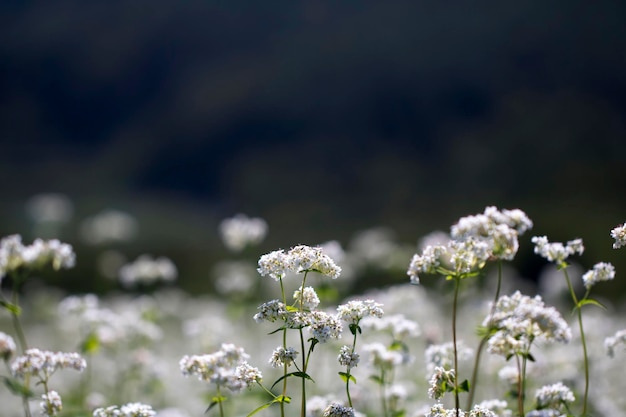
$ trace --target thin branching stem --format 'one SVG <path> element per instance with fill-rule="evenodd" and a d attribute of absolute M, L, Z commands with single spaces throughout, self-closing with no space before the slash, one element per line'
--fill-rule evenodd
<path fill-rule="evenodd" d="M 456 330 L 458 296 L 460 284 L 460 278 L 455 276 L 455 284 L 453 304 L 452 330 L 453 336 L 454 363 L 455 375 L 454 385 L 455 401 L 455 413 L 456 417 L 459 417 L 459 408 L 460 404 L 459 397 L 459 386 L 458 382 L 459 378 L 458 362 L 457 339 L 457 328 Z"/>

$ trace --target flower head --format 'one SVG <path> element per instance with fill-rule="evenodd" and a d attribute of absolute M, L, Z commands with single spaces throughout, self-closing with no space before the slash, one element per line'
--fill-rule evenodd
<path fill-rule="evenodd" d="M 45 267 L 49 265 L 55 270 L 72 268 L 75 264 L 75 255 L 71 245 L 63 243 L 56 239 L 45 241 L 41 239 L 37 239 L 30 245 L 23 245 L 21 236 L 17 235 L 11 235 L 0 240 L 0 278 L 9 273 L 17 270 L 21 268 L 29 268 L 36 269 Z"/>
<path fill-rule="evenodd" d="M 249 367 L 246 362 L 249 357 L 243 349 L 231 344 L 222 344 L 221 349 L 211 354 L 184 356 L 179 363 L 181 371 L 184 376 L 196 375 L 199 380 L 226 387 L 233 391 L 239 391 L 261 377 L 260 372 L 255 368 Z"/>
<path fill-rule="evenodd" d="M 353 368 L 357 366 L 360 360 L 360 355 L 354 352 L 352 352 L 352 348 L 345 345 L 341 347 L 340 352 L 338 356 L 338 360 L 339 364 L 348 368 Z"/>
<path fill-rule="evenodd" d="M 370 316 L 380 318 L 383 316 L 382 304 L 377 303 L 372 300 L 352 300 L 337 307 L 338 318 L 350 324 L 357 324 L 365 317 Z"/>
<path fill-rule="evenodd" d="M 111 406 L 94 410 L 93 417 L 154 417 L 156 413 L 151 406 L 144 404 L 135 402 L 126 404 L 120 407 L 116 406 Z"/>
<path fill-rule="evenodd" d="M 324 254 L 321 247 L 312 247 L 304 245 L 297 245 L 288 252 L 288 257 L 290 269 L 296 273 L 300 273 L 308 271 L 314 271 L 332 278 L 335 279 L 339 277 L 341 270 L 329 256 Z"/>
<path fill-rule="evenodd" d="M 263 241 L 268 231 L 268 226 L 264 219 L 258 218 L 251 218 L 243 214 L 238 214 L 233 217 L 222 220 L 219 226 L 219 231 L 222 239 L 226 247 L 233 252 L 239 252 L 249 245 L 255 245 Z"/>
<path fill-rule="evenodd" d="M 537 405 L 537 408 L 541 409 L 545 408 L 560 409 L 562 406 L 575 401 L 574 393 L 560 381 L 551 385 L 547 385 L 542 387 L 536 391 L 535 397 Z"/>
<path fill-rule="evenodd" d="M 12 337 L 6 333 L 0 332 L 0 359 L 7 361 L 14 355 L 16 350 L 16 346 L 14 341 Z"/>
<path fill-rule="evenodd" d="M 59 394 L 55 391 L 52 390 L 42 395 L 42 401 L 39 403 L 42 416 L 46 417 L 50 417 L 55 416 L 62 410 L 62 400 Z"/>
<path fill-rule="evenodd" d="M 546 236 L 534 236 L 531 240 L 535 245 L 534 252 L 545 258 L 549 261 L 558 264 L 562 264 L 570 256 L 575 254 L 582 255 L 584 251 L 584 248 L 582 239 L 576 239 L 569 241 L 564 245 L 563 243 L 559 242 L 550 243 Z"/>
<path fill-rule="evenodd" d="M 613 249 L 617 249 L 621 247 L 626 246 L 626 221 L 625 223 L 619 226 L 618 226 L 611 230 L 611 236 L 615 241 L 613 245 Z"/>
<path fill-rule="evenodd" d="M 447 370 L 441 367 L 436 367 L 432 376 L 429 381 L 430 386 L 428 392 L 429 397 L 439 401 L 442 397 L 443 399 L 444 394 L 454 387 L 456 378 L 454 369 Z"/>
<path fill-rule="evenodd" d="M 337 403 L 332 403 L 324 410 L 323 417 L 355 417 L 355 413 L 353 408 L 343 406 Z"/>
<path fill-rule="evenodd" d="M 589 289 L 598 282 L 612 280 L 615 276 L 615 268 L 611 263 L 601 262 L 594 265 L 592 270 L 590 270 L 582 276 L 585 288 Z"/>
<path fill-rule="evenodd" d="M 34 375 L 46 378 L 50 377 L 56 370 L 60 369 L 71 368 L 82 372 L 86 367 L 86 361 L 77 353 L 73 353 L 42 351 L 35 348 L 26 350 L 24 355 L 17 357 L 11 366 L 11 370 L 14 376 L 19 377 L 24 377 L 28 375 Z"/>
<path fill-rule="evenodd" d="M 302 305 L 303 308 L 309 310 L 314 310 L 320 303 L 319 297 L 313 287 L 306 287 L 302 290 L 299 289 L 294 292 L 293 298 L 295 299 L 297 306 Z"/>
<path fill-rule="evenodd" d="M 175 281 L 178 275 L 177 268 L 171 260 L 165 257 L 154 258 L 149 255 L 142 255 L 133 262 L 125 265 L 120 268 L 119 277 L 121 284 L 126 287 L 131 287 L 139 285 L 149 285 L 155 282 L 161 281 L 166 282 L 171 282 Z"/>
<path fill-rule="evenodd" d="M 279 346 L 273 352 L 271 357 L 269 361 L 272 367 L 281 367 L 285 365 L 290 366 L 294 361 L 299 353 L 294 348 L 290 347 L 286 348 Z"/>
<path fill-rule="evenodd" d="M 619 345 L 626 345 L 626 329 L 615 332 L 614 336 L 607 337 L 604 341 L 604 345 L 606 350 L 609 357 L 613 357 L 615 352 L 615 347 Z"/>

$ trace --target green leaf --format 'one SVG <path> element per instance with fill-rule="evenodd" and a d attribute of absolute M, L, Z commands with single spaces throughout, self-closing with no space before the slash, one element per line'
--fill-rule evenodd
<path fill-rule="evenodd" d="M 287 312 L 296 312 L 300 311 L 298 307 L 292 306 L 286 306 L 285 308 Z"/>
<path fill-rule="evenodd" d="M 270 335 L 274 334 L 282 330 L 285 330 L 286 328 L 285 326 L 281 326 L 281 327 L 267 334 Z"/>
<path fill-rule="evenodd" d="M 595 305 L 605 310 L 607 309 L 605 306 L 598 301 L 594 299 L 587 298 L 587 299 L 580 300 L 577 306 L 577 308 L 582 308 L 583 304 L 584 305 L 590 304 Z"/>
<path fill-rule="evenodd" d="M 96 334 L 94 333 L 90 333 L 83 342 L 80 347 L 81 352 L 84 353 L 90 353 L 88 354 L 94 353 L 98 351 L 100 347 L 100 342 Z"/>
<path fill-rule="evenodd" d="M 274 400 L 271 401 L 262 405 L 251 412 L 245 417 L 250 417 L 259 412 L 267 408 L 278 401 Z"/>
<path fill-rule="evenodd" d="M 461 392 L 469 392 L 470 385 L 468 380 L 466 378 L 458 387 L 458 391 Z"/>
<path fill-rule="evenodd" d="M 405 417 L 406 415 L 406 411 L 404 410 L 397 410 L 399 411 L 394 411 L 391 416 L 394 417 Z"/>
<path fill-rule="evenodd" d="M 380 376 L 376 375 L 372 375 L 368 378 L 370 379 L 379 384 L 379 385 L 383 385 L 384 381 L 383 380 Z"/>
<path fill-rule="evenodd" d="M 352 335 L 356 335 L 357 332 L 357 330 L 360 335 L 362 332 L 360 326 L 359 326 L 356 324 L 353 323 L 349 325 L 350 333 L 351 331 Z"/>
<path fill-rule="evenodd" d="M 206 413 L 216 405 L 225 401 L 226 399 L 227 401 L 227 397 L 221 396 L 214 396 L 209 406 L 205 411 L 205 413 Z"/>
<path fill-rule="evenodd" d="M 289 373 L 278 378 L 271 387 L 270 389 L 274 388 L 275 385 L 282 380 L 289 377 L 294 376 L 310 380 L 313 382 L 315 382 L 309 375 L 304 372 L 298 371 L 290 373 Z"/>
<path fill-rule="evenodd" d="M 32 391 L 27 387 L 21 383 L 16 379 L 8 377 L 1 377 L 4 381 L 5 386 L 13 393 L 20 396 L 25 397 L 29 397 L 29 398 L 34 396 Z"/>
<path fill-rule="evenodd" d="M 2 300 L 0 300 L 0 306 L 2 306 L 7 309 L 10 313 L 18 317 L 21 313 L 21 308 L 18 306 Z"/>
<path fill-rule="evenodd" d="M 345 372 L 338 372 L 339 375 L 344 383 L 348 381 L 349 380 L 355 383 L 356 385 L 356 378 L 352 375 L 349 374 Z"/>

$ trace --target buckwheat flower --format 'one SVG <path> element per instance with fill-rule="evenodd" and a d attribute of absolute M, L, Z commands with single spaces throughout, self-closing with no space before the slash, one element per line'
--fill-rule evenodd
<path fill-rule="evenodd" d="M 234 252 L 239 252 L 247 246 L 255 245 L 263 241 L 268 231 L 268 226 L 264 219 L 258 218 L 251 218 L 243 214 L 238 214 L 233 217 L 222 220 L 219 226 L 219 231 L 223 242 L 228 249 Z"/>
<path fill-rule="evenodd" d="M 285 365 L 290 366 L 294 361 L 299 353 L 292 347 L 285 348 L 280 346 L 275 348 L 269 361 L 270 365 L 275 368 L 284 366 Z"/>
<path fill-rule="evenodd" d="M 304 245 L 298 245 L 291 249 L 288 253 L 289 268 L 296 273 L 300 273 L 308 271 L 314 271 L 332 278 L 335 279 L 339 277 L 341 270 L 329 256 L 323 253 L 322 248 L 318 247 L 312 247 Z"/>
<path fill-rule="evenodd" d="M 299 289 L 294 292 L 293 297 L 295 300 L 295 305 L 298 306 L 302 305 L 303 308 L 307 310 L 313 310 L 321 303 L 316 292 L 313 287 L 305 287 L 302 291 Z"/>
<path fill-rule="evenodd" d="M 533 410 L 527 413 L 525 417 L 567 417 L 563 413 L 558 410 L 552 409 L 543 409 L 539 410 Z"/>
<path fill-rule="evenodd" d="M 71 245 L 63 243 L 56 239 L 45 241 L 41 239 L 37 239 L 30 245 L 23 245 L 20 235 L 11 235 L 0 240 L 0 277 L 17 270 L 21 268 L 31 268 L 36 269 L 50 266 L 55 270 L 72 268 L 75 264 L 75 255 Z"/>
<path fill-rule="evenodd" d="M 598 282 L 612 280 L 615 276 L 615 268 L 611 263 L 601 262 L 594 265 L 592 270 L 590 270 L 582 276 L 585 288 L 589 289 Z"/>
<path fill-rule="evenodd" d="M 52 390 L 42 395 L 42 400 L 39 405 L 40 407 L 41 415 L 45 417 L 51 417 L 57 415 L 62 409 L 62 400 L 59 394 L 55 391 Z"/>
<path fill-rule="evenodd" d="M 502 213 L 506 220 L 505 221 L 507 225 L 513 228 L 521 235 L 533 227 L 533 223 L 530 219 L 525 212 L 519 209 L 515 209 L 511 210 L 503 209 Z"/>
<path fill-rule="evenodd" d="M 245 361 L 235 368 L 235 374 L 234 376 L 236 380 L 241 382 L 246 388 L 250 388 L 255 382 L 260 382 L 262 379 L 262 374 L 259 369 L 250 365 Z"/>
<path fill-rule="evenodd" d="M 265 321 L 273 322 L 277 320 L 284 320 L 287 315 L 286 305 L 279 300 L 275 299 L 270 301 L 263 304 L 258 307 L 259 313 L 255 314 L 253 318 L 258 323 Z"/>
<path fill-rule="evenodd" d="M 128 242 L 135 238 L 138 233 L 139 227 L 137 220 L 131 215 L 122 211 L 110 209 L 106 209 L 84 220 L 81 225 L 80 231 L 83 241 L 90 245 L 100 245 L 109 243 L 124 242 Z"/>
<path fill-rule="evenodd" d="M 371 362 L 377 367 L 389 370 L 395 368 L 395 367 L 408 362 L 410 358 L 405 354 L 398 350 L 391 350 L 381 343 L 375 342 L 362 346 L 364 351 L 369 353 Z"/>
<path fill-rule="evenodd" d="M 410 282 L 413 284 L 420 284 L 419 276 L 422 274 L 431 274 L 436 273 L 437 269 L 441 264 L 442 258 L 447 252 L 447 246 L 439 245 L 430 246 L 429 244 L 423 251 L 421 255 L 416 254 L 413 256 L 408 269 L 407 274 L 410 278 Z"/>
<path fill-rule="evenodd" d="M 491 255 L 491 250 L 488 242 L 474 238 L 469 238 L 462 241 L 452 241 L 449 243 L 450 261 L 454 270 L 459 274 L 466 274 L 481 269 L 484 265 Z"/>
<path fill-rule="evenodd" d="M 341 305 L 337 307 L 338 318 L 350 324 L 357 324 L 365 317 L 370 316 L 380 318 L 382 317 L 384 313 L 382 308 L 382 304 L 376 302 L 372 300 L 353 300 Z"/>
<path fill-rule="evenodd" d="M 355 417 L 355 412 L 353 408 L 343 406 L 337 403 L 332 403 L 324 410 L 323 417 Z"/>
<path fill-rule="evenodd" d="M 156 413 L 151 406 L 136 402 L 134 403 L 129 403 L 120 407 L 116 406 L 112 406 L 105 408 L 99 408 L 93 411 L 93 417 L 154 417 Z"/>
<path fill-rule="evenodd" d="M 356 367 L 360 360 L 360 355 L 354 352 L 352 352 L 352 348 L 345 345 L 341 347 L 340 352 L 338 356 L 338 360 L 339 364 L 346 367 L 350 369 Z"/>
<path fill-rule="evenodd" d="M 466 413 L 463 410 L 445 409 L 443 405 L 439 402 L 434 405 L 431 408 L 426 414 L 425 417 L 466 417 Z"/>
<path fill-rule="evenodd" d="M 452 342 L 449 342 L 441 344 L 432 344 L 427 347 L 425 351 L 425 357 L 427 372 L 428 375 L 432 375 L 437 367 L 440 367 L 446 369 L 450 369 L 453 367 L 454 359 L 454 346 Z M 465 345 L 463 341 L 459 340 L 457 343 L 457 356 L 460 361 L 466 360 L 472 357 L 473 353 L 473 350 Z"/>
<path fill-rule="evenodd" d="M 502 224 L 494 227 L 491 233 L 491 240 L 492 244 L 491 251 L 493 257 L 497 259 L 508 260 L 513 260 L 519 248 L 518 233 L 516 230 L 506 225 Z"/>
<path fill-rule="evenodd" d="M 470 409 L 469 417 L 499 417 L 498 415 L 491 410 L 487 408 L 480 405 L 474 405 L 474 406 L 471 411 Z"/>
<path fill-rule="evenodd" d="M 47 380 L 57 369 L 71 368 L 82 372 L 86 367 L 86 361 L 77 353 L 71 353 L 44 351 L 34 348 L 26 350 L 25 354 L 16 358 L 11 365 L 12 374 L 17 377 L 24 377 L 27 375 L 34 375 Z"/>
<path fill-rule="evenodd" d="M 561 382 L 556 383 L 551 385 L 547 385 L 542 387 L 536 391 L 535 397 L 537 408 L 541 409 L 546 408 L 560 409 L 564 405 L 568 403 L 573 403 L 575 399 L 574 395 L 570 389 Z"/>
<path fill-rule="evenodd" d="M 613 249 L 617 249 L 626 246 L 626 222 L 623 224 L 618 226 L 611 230 L 611 236 L 615 241 L 613 244 Z"/>
<path fill-rule="evenodd" d="M 32 196 L 26 203 L 26 209 L 31 218 L 36 222 L 43 223 L 63 223 L 69 221 L 73 214 L 74 208 L 72 202 L 66 195 L 58 193 L 43 193 Z"/>
<path fill-rule="evenodd" d="M 196 375 L 199 380 L 214 383 L 221 386 L 225 386 L 235 391 L 239 390 L 243 387 L 241 381 L 237 379 L 236 371 L 236 367 L 249 359 L 249 355 L 246 354 L 243 349 L 231 344 L 222 344 L 221 349 L 211 354 L 197 355 L 186 355 L 180 360 L 179 364 L 181 371 L 184 376 Z"/>
<path fill-rule="evenodd" d="M 441 367 L 436 367 L 429 381 L 430 386 L 428 392 L 429 397 L 439 401 L 445 394 L 449 388 L 454 387 L 456 378 L 454 369 L 447 370 Z"/>
<path fill-rule="evenodd" d="M 372 328 L 376 330 L 389 330 L 391 333 L 394 340 L 399 341 L 406 340 L 407 338 L 420 336 L 421 332 L 420 328 L 417 322 L 406 318 L 403 314 L 395 314 L 393 315 L 385 316 L 380 318 L 373 316 L 364 317 L 360 323 L 361 328 Z"/>
<path fill-rule="evenodd" d="M 570 256 L 576 254 L 583 255 L 584 249 L 582 239 L 576 239 L 569 241 L 564 245 L 560 242 L 550 243 L 546 236 L 534 236 L 530 241 L 535 244 L 534 253 L 538 254 L 551 262 L 555 262 L 557 264 L 562 264 Z"/>
<path fill-rule="evenodd" d="M 519 378 L 519 372 L 516 366 L 508 366 L 508 365 L 501 368 L 498 372 L 498 376 L 499 380 L 505 383 L 509 387 L 517 387 Z"/>
<path fill-rule="evenodd" d="M 507 409 L 508 405 L 506 401 L 495 399 L 490 400 L 485 400 L 477 405 L 493 412 L 495 417 L 512 417 L 513 414 L 511 410 Z"/>
<path fill-rule="evenodd" d="M 604 342 L 604 346 L 609 357 L 614 357 L 615 352 L 615 348 L 619 345 L 626 345 L 626 329 L 618 331 L 614 334 L 615 335 L 605 338 Z"/>
<path fill-rule="evenodd" d="M 277 250 L 261 256 L 258 263 L 259 268 L 257 270 L 261 276 L 269 276 L 278 282 L 290 269 L 289 263 L 289 258 L 282 249 L 281 250 Z"/>
<path fill-rule="evenodd" d="M 124 287 L 131 287 L 139 285 L 149 285 L 159 281 L 168 282 L 172 282 L 176 280 L 178 273 L 176 266 L 169 258 L 163 257 L 154 258 L 150 255 L 145 254 L 140 256 L 134 262 L 121 266 L 119 273 L 119 280 Z"/>
<path fill-rule="evenodd" d="M 315 339 L 320 343 L 326 343 L 330 338 L 336 339 L 340 338 L 343 328 L 341 323 L 336 316 L 330 315 L 324 312 L 318 311 L 314 311 L 309 316 L 311 323 L 309 327 L 309 330 L 313 338 Z"/>
<path fill-rule="evenodd" d="M 15 354 L 16 350 L 16 345 L 13 338 L 9 335 L 3 332 L 0 332 L 0 359 L 7 361 Z"/>

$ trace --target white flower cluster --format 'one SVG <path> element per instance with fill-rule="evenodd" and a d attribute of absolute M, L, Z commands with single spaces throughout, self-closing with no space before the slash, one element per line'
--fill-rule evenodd
<path fill-rule="evenodd" d="M 613 245 L 613 249 L 617 249 L 626 246 L 626 221 L 625 223 L 619 226 L 618 226 L 611 230 L 611 236 L 615 241 Z"/>
<path fill-rule="evenodd" d="M 0 332 L 0 359 L 7 361 L 15 354 L 16 349 L 16 345 L 13 338 L 9 335 L 3 332 Z"/>
<path fill-rule="evenodd" d="M 362 328 L 372 328 L 376 330 L 390 330 L 394 341 L 400 341 L 407 339 L 406 338 L 419 336 L 421 332 L 420 328 L 417 322 L 406 318 L 403 314 L 396 314 L 382 317 L 368 316 L 364 317 L 360 324 Z"/>
<path fill-rule="evenodd" d="M 407 353 L 400 350 L 390 349 L 382 343 L 375 342 L 364 345 L 362 349 L 370 355 L 370 359 L 375 367 L 387 370 L 393 369 L 397 366 L 408 363 L 411 359 Z"/>
<path fill-rule="evenodd" d="M 17 357 L 11 365 L 11 371 L 14 376 L 23 378 L 29 375 L 39 377 L 46 380 L 58 369 L 71 368 L 82 372 L 86 367 L 86 361 L 78 353 L 70 352 L 72 353 L 44 351 L 34 348 L 26 350 L 24 355 Z"/>
<path fill-rule="evenodd" d="M 426 368 L 428 375 L 432 375 L 437 367 L 440 367 L 446 369 L 450 369 L 453 367 L 454 359 L 454 344 L 451 342 L 440 344 L 432 344 L 427 347 L 425 351 L 425 356 Z M 473 354 L 473 350 L 465 345 L 464 341 L 457 341 L 457 358 L 462 361 L 471 358 Z"/>
<path fill-rule="evenodd" d="M 313 287 L 306 287 L 302 290 L 299 289 L 294 292 L 293 297 L 296 303 L 295 302 L 296 307 L 301 305 L 303 309 L 310 310 L 314 310 L 320 304 L 320 300 L 316 292 Z"/>
<path fill-rule="evenodd" d="M 116 406 L 111 406 L 104 408 L 98 408 L 93 411 L 93 417 L 152 417 L 156 416 L 156 412 L 148 405 L 140 403 L 129 403 L 120 407 Z"/>
<path fill-rule="evenodd" d="M 495 417 L 512 417 L 513 413 L 512 411 L 508 409 L 508 403 L 503 400 L 493 399 L 491 400 L 485 400 L 478 404 L 478 406 L 488 410 L 494 413 Z"/>
<path fill-rule="evenodd" d="M 451 240 L 444 244 L 427 245 L 420 254 L 415 254 L 411 261 L 407 272 L 412 284 L 418 284 L 420 274 L 431 274 L 440 272 L 459 275 L 467 274 L 481 269 L 488 260 L 495 259 L 512 260 L 518 251 L 518 236 L 532 227 L 532 221 L 520 209 L 499 211 L 496 207 L 491 206 L 486 208 L 483 214 L 474 215 L 461 218 L 456 224 L 451 227 Z"/>
<path fill-rule="evenodd" d="M 81 225 L 81 234 L 82 238 L 87 244 L 94 245 L 99 245 L 111 243 L 131 241 L 137 235 L 138 229 L 138 221 L 131 215 L 122 211 L 111 209 L 106 209 L 84 220 Z"/>
<path fill-rule="evenodd" d="M 259 244 L 266 237 L 268 230 L 268 226 L 264 219 L 258 218 L 251 218 L 243 214 L 238 214 L 233 217 L 222 220 L 219 226 L 219 232 L 223 242 L 228 249 L 234 252 L 239 252 L 247 246 Z"/>
<path fill-rule="evenodd" d="M 585 287 L 589 289 L 598 282 L 612 280 L 615 276 L 615 268 L 611 263 L 601 262 L 594 265 L 592 270 L 587 271 L 582 277 Z"/>
<path fill-rule="evenodd" d="M 462 410 L 448 409 L 444 408 L 443 404 L 439 403 L 434 404 L 431 408 L 426 414 L 425 417 L 502 417 L 501 415 L 497 414 L 491 410 L 481 405 L 475 405 L 472 410 L 468 413 Z"/>
<path fill-rule="evenodd" d="M 537 390 L 535 396 L 536 404 L 538 409 L 551 408 L 551 409 L 558 410 L 568 403 L 573 403 L 575 399 L 574 395 L 570 389 L 561 382 L 558 382 L 554 384 L 544 386 Z"/>
<path fill-rule="evenodd" d="M 77 320 L 77 324 L 85 334 L 95 335 L 99 343 L 106 347 L 117 348 L 122 343 L 129 345 L 160 340 L 163 334 L 162 329 L 153 322 L 146 319 L 140 310 L 131 308 L 120 312 L 116 312 L 108 308 L 101 307 L 97 296 L 89 294 L 82 296 L 69 296 L 60 302 L 58 308 L 60 315 L 64 317 L 66 321 L 73 319 Z"/>
<path fill-rule="evenodd" d="M 178 274 L 177 268 L 171 260 L 165 257 L 153 258 L 151 255 L 140 255 L 134 262 L 122 266 L 119 271 L 119 277 L 121 284 L 125 287 L 131 287 L 139 285 L 150 285 L 158 281 L 169 282 L 176 281 Z"/>
<path fill-rule="evenodd" d="M 256 368 L 250 366 L 247 362 L 248 356 L 243 349 L 231 344 L 222 344 L 221 349 L 215 353 L 200 355 L 186 355 L 181 359 L 179 363 L 181 371 L 184 376 L 196 375 L 199 380 L 209 382 L 236 392 L 240 391 L 245 388 L 262 379 L 261 372 Z"/>
<path fill-rule="evenodd" d="M 0 281 L 8 273 L 25 268 L 41 268 L 50 265 L 56 270 L 72 268 L 75 264 L 75 255 L 71 245 L 63 243 L 56 239 L 45 241 L 41 239 L 37 239 L 30 245 L 23 245 L 21 235 L 11 235 L 0 240 Z"/>
<path fill-rule="evenodd" d="M 352 348 L 346 345 L 345 345 L 340 348 L 340 352 L 338 356 L 338 360 L 339 364 L 348 368 L 353 368 L 357 366 L 360 360 L 360 355 L 354 352 L 352 352 Z"/>
<path fill-rule="evenodd" d="M 528 353 L 531 343 L 536 339 L 566 343 L 571 340 L 571 331 L 567 323 L 555 308 L 545 306 L 540 296 L 529 297 L 517 291 L 511 296 L 502 296 L 497 302 L 492 314 L 488 315 L 483 322 L 484 327 L 497 330 L 489 339 L 487 350 L 491 353 L 507 357 L 513 354 Z"/>
<path fill-rule="evenodd" d="M 62 409 L 62 400 L 60 395 L 55 391 L 52 390 L 42 395 L 42 400 L 39 405 L 40 405 L 40 410 L 43 417 L 51 417 L 57 415 Z"/>
<path fill-rule="evenodd" d="M 273 352 L 270 358 L 269 362 L 271 366 L 275 368 L 284 366 L 285 365 L 290 366 L 294 361 L 299 353 L 294 348 L 290 347 L 286 348 L 279 346 Z"/>
<path fill-rule="evenodd" d="M 531 240 L 535 245 L 534 252 L 545 258 L 549 261 L 558 264 L 562 264 L 570 256 L 575 254 L 582 255 L 584 251 L 584 248 L 582 239 L 575 239 L 567 242 L 565 245 L 560 242 L 556 242 L 550 243 L 546 236 L 534 236 Z"/>
<path fill-rule="evenodd" d="M 320 343 L 325 343 L 331 338 L 336 339 L 340 338 L 343 327 L 341 323 L 336 316 L 320 311 L 315 311 L 310 313 L 305 313 L 305 319 L 304 324 L 308 327 L 312 337 Z"/>
<path fill-rule="evenodd" d="M 263 276 L 269 276 L 276 280 L 283 278 L 287 272 L 301 273 L 305 272 L 314 271 L 335 279 L 339 277 L 341 270 L 329 256 L 323 253 L 322 248 L 303 245 L 299 245 L 292 248 L 286 253 L 282 250 L 273 251 L 260 257 L 258 264 L 259 265 L 258 272 Z"/>
<path fill-rule="evenodd" d="M 273 322 L 277 320 L 285 320 L 287 317 L 287 312 L 285 304 L 277 299 L 264 303 L 258 307 L 259 313 L 254 315 L 254 320 L 258 323 L 266 320 L 270 322 Z"/>
<path fill-rule="evenodd" d="M 431 399 L 439 400 L 443 397 L 450 387 L 454 387 L 456 378 L 455 371 L 454 369 L 447 370 L 441 367 L 436 367 L 429 381 L 430 386 L 428 390 L 428 394 Z"/>
<path fill-rule="evenodd" d="M 343 406 L 337 403 L 332 403 L 325 409 L 323 413 L 323 417 L 355 417 L 355 412 L 353 408 Z"/>
<path fill-rule="evenodd" d="M 615 351 L 616 346 L 621 345 L 626 345 L 626 329 L 618 331 L 612 336 L 605 338 L 604 342 L 604 346 L 607 352 L 607 356 L 614 357 Z"/>
<path fill-rule="evenodd" d="M 382 304 L 376 302 L 372 300 L 352 300 L 344 304 L 338 306 L 337 309 L 339 319 L 351 324 L 357 324 L 365 317 L 374 317 L 381 318 L 384 313 L 382 308 Z"/>

